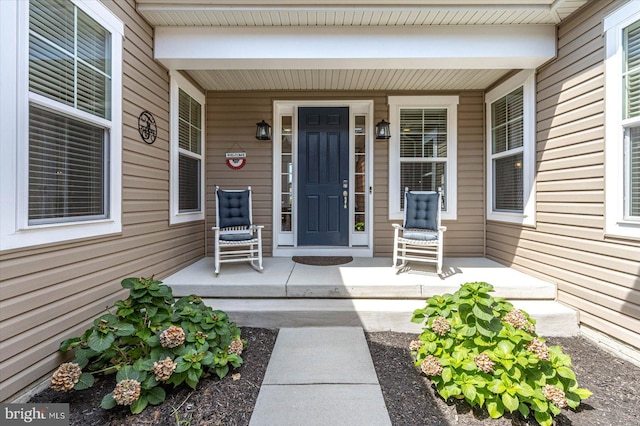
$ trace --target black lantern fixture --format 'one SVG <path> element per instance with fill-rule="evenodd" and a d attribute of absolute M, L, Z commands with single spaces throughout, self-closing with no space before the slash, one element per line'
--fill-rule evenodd
<path fill-rule="evenodd" d="M 261 140 L 271 140 L 271 126 L 263 120 L 261 122 L 257 123 L 256 124 L 257 128 L 256 129 L 256 139 Z"/>
<path fill-rule="evenodd" d="M 376 139 L 389 139 L 391 136 L 390 131 L 389 122 L 386 122 L 383 118 L 383 120 L 377 123 L 375 127 Z"/>

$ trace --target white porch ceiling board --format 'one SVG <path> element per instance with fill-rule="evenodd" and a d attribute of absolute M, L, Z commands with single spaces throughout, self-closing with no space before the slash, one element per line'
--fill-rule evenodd
<path fill-rule="evenodd" d="M 188 72 L 201 86 L 208 90 L 228 91 L 245 90 L 365 90 L 369 91 L 396 90 L 483 90 L 510 71 L 508 70 L 452 70 L 430 69 L 392 70 L 369 70 L 192 70 Z"/>
<path fill-rule="evenodd" d="M 536 10 L 519 10 L 510 12 L 500 11 L 477 11 L 455 12 L 434 11 L 430 12 L 412 11 L 406 11 L 391 13 L 354 11 L 314 12 L 232 12 L 228 11 L 218 12 L 204 11 L 200 12 L 188 11 L 177 13 L 162 11 L 147 12 L 142 15 L 155 26 L 311 26 L 408 26 L 443 25 L 495 25 L 526 24 L 534 25 L 541 24 L 552 24 L 556 21 L 551 18 L 549 12 Z M 558 10 L 560 14 L 565 16 L 572 12 L 572 9 L 563 8 Z"/>
<path fill-rule="evenodd" d="M 275 2 L 271 4 L 238 1 L 233 3 L 219 4 L 212 2 L 163 2 L 144 0 L 137 0 L 138 10 L 153 26 L 356 26 L 461 25 L 554 24 L 568 16 L 589 0 L 508 1 L 472 2 L 448 1 L 415 3 L 407 2 L 379 2 L 363 5 L 334 3 L 332 8 L 330 5 L 289 2 L 287 3 Z"/>

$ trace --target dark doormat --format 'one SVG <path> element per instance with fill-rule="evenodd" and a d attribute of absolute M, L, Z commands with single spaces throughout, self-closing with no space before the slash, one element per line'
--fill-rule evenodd
<path fill-rule="evenodd" d="M 297 263 L 316 266 L 331 266 L 345 264 L 353 261 L 353 257 L 349 256 L 295 256 L 291 259 Z"/>

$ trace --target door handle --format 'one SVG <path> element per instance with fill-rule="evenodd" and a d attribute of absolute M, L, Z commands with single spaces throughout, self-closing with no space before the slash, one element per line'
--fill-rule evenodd
<path fill-rule="evenodd" d="M 348 208 L 348 180 L 346 179 L 344 179 L 342 183 L 343 191 L 342 196 L 343 194 L 343 208 L 346 209 Z"/>

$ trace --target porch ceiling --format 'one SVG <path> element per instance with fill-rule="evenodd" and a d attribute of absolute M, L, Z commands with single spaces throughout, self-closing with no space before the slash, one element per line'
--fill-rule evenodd
<path fill-rule="evenodd" d="M 590 0 L 316 0 L 312 1 L 296 0 L 136 0 L 138 10 L 155 28 L 155 55 L 166 67 L 184 71 L 206 90 L 484 90 L 514 69 L 535 68 L 552 57 L 555 50 L 554 26 Z"/>

